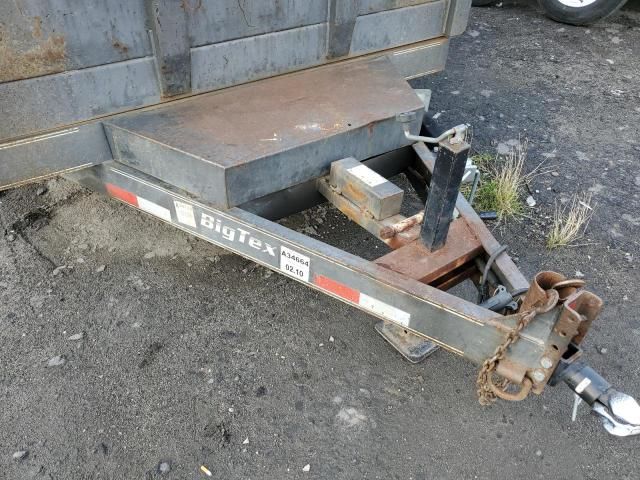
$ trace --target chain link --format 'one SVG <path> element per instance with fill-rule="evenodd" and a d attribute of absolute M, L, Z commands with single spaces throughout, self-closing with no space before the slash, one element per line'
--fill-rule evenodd
<path fill-rule="evenodd" d="M 481 405 L 489 405 L 497 400 L 496 389 L 500 391 L 505 392 L 505 396 L 514 396 L 506 393 L 506 389 L 509 384 L 509 380 L 503 379 L 497 386 L 493 382 L 493 376 L 499 361 L 505 358 L 507 349 L 519 340 L 521 331 L 539 314 L 548 312 L 555 307 L 560 296 L 556 290 L 550 289 L 545 292 L 547 296 L 547 302 L 543 305 L 535 308 L 523 314 L 515 328 L 508 333 L 504 342 L 496 348 L 492 356 L 485 360 L 478 374 L 476 385 L 477 389 L 478 400 Z"/>

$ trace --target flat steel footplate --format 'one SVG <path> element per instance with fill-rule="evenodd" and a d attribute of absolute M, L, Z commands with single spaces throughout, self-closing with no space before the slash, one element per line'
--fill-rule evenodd
<path fill-rule="evenodd" d="M 381 321 L 375 325 L 376 331 L 404 357 L 411 363 L 418 363 L 422 361 L 438 350 L 439 346 L 434 343 L 419 336 L 395 324 L 389 322 Z"/>
<path fill-rule="evenodd" d="M 393 150 L 409 144 L 395 118 L 396 114 L 411 111 L 418 113 L 411 131 L 418 132 L 424 105 L 387 58 L 376 58 L 336 64 L 265 80 L 175 102 L 170 105 L 124 115 L 104 123 L 115 159 L 145 173 L 181 188 L 220 208 L 228 208 L 281 190 L 328 173 L 331 162 L 347 157 L 361 160 Z"/>

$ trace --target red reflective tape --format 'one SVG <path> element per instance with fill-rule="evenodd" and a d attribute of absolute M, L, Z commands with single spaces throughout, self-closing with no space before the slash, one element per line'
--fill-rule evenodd
<path fill-rule="evenodd" d="M 106 186 L 107 192 L 113 197 L 121 200 L 134 206 L 138 207 L 138 201 L 136 195 L 121 188 L 113 184 L 107 183 Z"/>
<path fill-rule="evenodd" d="M 314 279 L 314 283 L 321 288 L 338 296 L 354 303 L 359 304 L 360 292 L 332 279 L 322 275 L 315 275 Z"/>

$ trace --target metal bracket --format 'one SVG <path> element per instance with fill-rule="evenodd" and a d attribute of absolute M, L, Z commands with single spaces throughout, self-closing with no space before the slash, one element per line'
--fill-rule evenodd
<path fill-rule="evenodd" d="M 439 349 L 438 345 L 392 323 L 383 321 L 379 321 L 375 326 L 375 330 L 394 348 L 406 359 L 413 364 L 420 363 Z"/>
<path fill-rule="evenodd" d="M 157 73 L 163 97 L 168 97 L 191 92 L 191 59 L 187 17 L 185 9 L 181 7 L 181 3 L 173 0 L 145 0 L 151 29 L 149 32 L 153 49 L 156 59 Z"/>
<path fill-rule="evenodd" d="M 413 89 L 416 94 L 422 101 L 424 105 L 424 111 L 427 112 L 429 108 L 432 92 L 430 89 Z"/>
<path fill-rule="evenodd" d="M 471 190 L 468 196 L 467 200 L 472 206 L 474 200 L 481 177 L 481 173 L 477 165 L 474 164 L 471 158 L 469 158 L 466 165 L 464 174 L 462 179 L 462 183 L 472 183 Z"/>
<path fill-rule="evenodd" d="M 388 180 L 354 158 L 350 157 L 331 163 L 329 179 L 330 186 L 335 192 L 343 195 L 356 204 L 361 210 L 370 212 L 372 217 L 377 220 L 381 220 L 399 214 L 403 198 L 404 191 Z"/>
<path fill-rule="evenodd" d="M 329 0 L 329 6 L 328 33 L 327 58 L 333 58 L 342 57 L 349 54 L 351 47 L 351 42 L 356 22 L 360 2 L 356 0 Z"/>

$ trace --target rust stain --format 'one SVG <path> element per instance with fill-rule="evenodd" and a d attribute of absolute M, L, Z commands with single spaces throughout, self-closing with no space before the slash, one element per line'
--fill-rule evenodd
<path fill-rule="evenodd" d="M 411 243 L 419 238 L 420 232 L 420 225 L 415 225 L 407 230 L 397 234 L 393 237 L 389 239 L 382 239 L 389 247 L 395 250 Z"/>
<path fill-rule="evenodd" d="M 37 45 L 24 52 L 17 51 L 7 44 L 4 38 L 0 39 L 0 82 L 4 82 L 9 81 L 45 75 L 64 71 L 66 63 L 66 43 L 65 38 L 61 35 L 53 35 L 48 38 Z"/>
<path fill-rule="evenodd" d="M 346 184 L 342 186 L 343 195 L 349 199 L 354 203 L 359 204 L 364 204 L 367 199 L 366 193 L 358 189 L 356 185 L 350 183 L 346 183 Z"/>
<path fill-rule="evenodd" d="M 374 123 L 369 123 L 367 126 L 368 133 L 369 137 L 372 137 L 373 135 L 375 126 Z"/>
<path fill-rule="evenodd" d="M 389 239 L 400 233 L 404 232 L 419 224 L 421 224 L 424 218 L 424 210 L 414 215 L 392 225 L 389 225 L 383 228 L 380 233 L 381 238 L 385 240 Z"/>
<path fill-rule="evenodd" d="M 181 0 L 180 5 L 181 8 L 186 12 L 192 13 L 198 10 L 202 7 L 202 0 L 196 0 L 195 5 L 191 7 L 191 0 Z"/>
<path fill-rule="evenodd" d="M 42 21 L 41 17 L 37 16 L 35 16 L 33 22 L 32 35 L 34 39 L 38 39 L 42 38 Z"/>
<path fill-rule="evenodd" d="M 482 251 L 482 247 L 464 220 L 458 219 L 451 224 L 448 240 L 444 247 L 439 250 L 431 252 L 418 240 L 385 255 L 375 260 L 376 264 L 383 265 L 387 268 L 427 284 L 434 282 L 452 271 L 474 259 Z"/>
<path fill-rule="evenodd" d="M 112 46 L 122 54 L 124 55 L 128 55 L 129 49 L 127 45 L 120 41 L 116 39 L 113 39 L 112 44 Z"/>

